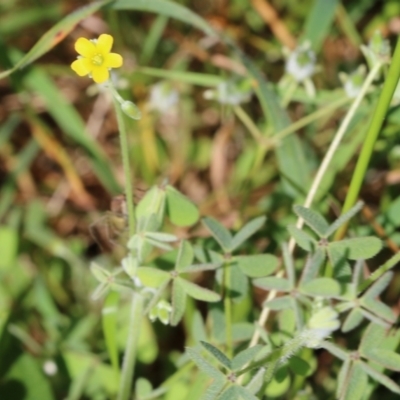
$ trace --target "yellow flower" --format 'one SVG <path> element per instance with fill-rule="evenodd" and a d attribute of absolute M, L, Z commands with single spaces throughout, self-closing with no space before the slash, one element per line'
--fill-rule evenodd
<path fill-rule="evenodd" d="M 103 83 L 109 79 L 109 69 L 121 67 L 123 62 L 122 56 L 116 53 L 110 53 L 113 42 L 113 37 L 107 34 L 101 34 L 97 40 L 91 41 L 85 38 L 79 38 L 75 44 L 75 49 L 80 56 L 71 64 L 71 68 L 80 76 L 84 76 L 90 74 L 93 79 L 96 83 Z"/>

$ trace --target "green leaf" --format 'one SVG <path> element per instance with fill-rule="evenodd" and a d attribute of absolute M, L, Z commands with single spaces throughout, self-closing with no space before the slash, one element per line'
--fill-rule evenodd
<path fill-rule="evenodd" d="M 284 296 L 278 297 L 274 299 L 267 301 L 264 303 L 264 307 L 267 307 L 272 310 L 281 310 L 285 309 L 292 308 L 293 305 L 291 296 L 286 295 Z"/>
<path fill-rule="evenodd" d="M 223 77 L 216 75 L 176 70 L 175 69 L 171 70 L 162 69 L 147 67 L 140 67 L 135 70 L 135 74 L 140 73 L 150 76 L 165 79 L 187 83 L 195 85 L 210 87 L 216 86 L 224 82 L 225 80 Z"/>
<path fill-rule="evenodd" d="M 350 358 L 348 358 L 343 362 L 338 375 L 338 381 L 336 389 L 336 398 L 338 399 L 342 399 L 345 391 L 346 389 L 346 383 L 350 372 L 351 362 Z"/>
<path fill-rule="evenodd" d="M 227 267 L 231 269 L 230 274 L 230 279 L 227 284 L 227 288 L 229 292 L 231 299 L 235 302 L 239 302 L 245 298 L 248 294 L 249 286 L 249 280 L 239 267 L 238 269 L 234 263 Z M 217 272 L 219 278 L 219 282 L 223 282 L 222 281 L 223 268 L 219 268 Z"/>
<path fill-rule="evenodd" d="M 344 361 L 350 359 L 351 354 L 345 350 L 333 343 L 329 341 L 324 341 L 321 343 L 321 347 L 325 349 L 331 353 L 331 354 L 340 359 Z"/>
<path fill-rule="evenodd" d="M 215 240 L 220 244 L 224 251 L 230 252 L 232 243 L 232 236 L 230 232 L 222 225 L 218 221 L 213 218 L 209 217 L 202 218 L 202 222 L 205 226 L 211 233 Z"/>
<path fill-rule="evenodd" d="M 369 276 L 369 278 L 364 281 L 359 285 L 357 289 L 359 293 L 363 291 L 387 271 L 388 271 L 397 265 L 400 260 L 400 252 L 398 252 L 389 259 L 386 263 L 382 265 Z"/>
<path fill-rule="evenodd" d="M 390 323 L 394 323 L 396 320 L 396 315 L 392 309 L 385 304 L 377 300 L 368 297 L 364 297 L 360 299 L 360 304 L 367 309 L 384 320 L 389 322 Z"/>
<path fill-rule="evenodd" d="M 172 279 L 170 273 L 156 268 L 150 267 L 139 267 L 137 271 L 137 275 L 143 285 L 149 287 L 153 288 L 157 288 L 166 282 Z"/>
<path fill-rule="evenodd" d="M 294 225 L 289 225 L 287 228 L 290 234 L 295 240 L 298 245 L 303 249 L 309 252 L 314 252 L 317 247 L 317 241 L 313 238 L 307 233 L 302 230 L 301 230 Z"/>
<path fill-rule="evenodd" d="M 360 355 L 367 354 L 369 348 L 378 347 L 384 341 L 387 334 L 385 328 L 374 323 L 370 323 L 362 336 L 361 342 L 359 347 Z"/>
<path fill-rule="evenodd" d="M 238 256 L 234 257 L 234 259 L 237 263 L 242 272 L 246 275 L 252 278 L 256 278 L 266 276 L 270 274 L 275 271 L 279 263 L 278 258 L 271 254 L 256 254 L 258 255 Z"/>
<path fill-rule="evenodd" d="M 246 388 L 249 392 L 254 394 L 258 393 L 262 386 L 264 382 L 265 370 L 266 372 L 265 368 L 259 368 L 255 374 L 253 376 L 250 381 L 247 385 Z"/>
<path fill-rule="evenodd" d="M 238 353 L 232 360 L 231 365 L 231 369 L 234 371 L 238 371 L 246 364 L 253 360 L 256 355 L 260 352 L 263 347 L 262 345 L 255 345 L 253 346 L 248 348 Z"/>
<path fill-rule="evenodd" d="M 258 400 L 258 397 L 254 396 L 247 388 L 240 386 L 236 386 L 236 389 L 241 399 L 246 400 Z"/>
<path fill-rule="evenodd" d="M 210 263 L 198 264 L 194 264 L 180 270 L 179 273 L 195 273 L 205 271 L 215 270 L 221 266 L 222 262 L 220 263 Z"/>
<path fill-rule="evenodd" d="M 115 371 L 119 372 L 119 351 L 117 337 L 117 314 L 119 298 L 119 293 L 115 292 L 110 292 L 106 297 L 102 311 L 102 323 L 103 333 L 106 345 L 106 348 L 113 367 Z"/>
<path fill-rule="evenodd" d="M 199 219 L 199 213 L 198 209 L 188 198 L 171 186 L 169 184 L 166 188 L 166 197 L 167 213 L 172 223 L 176 225 L 181 227 L 190 226 L 196 223 Z"/>
<path fill-rule="evenodd" d="M 194 283 L 188 281 L 179 277 L 174 280 L 179 281 L 181 286 L 185 290 L 186 294 L 195 299 L 207 302 L 216 302 L 221 300 L 221 296 L 217 293 L 205 288 L 201 287 Z"/>
<path fill-rule="evenodd" d="M 138 398 L 142 398 L 145 397 L 151 393 L 153 388 L 151 382 L 144 378 L 141 377 L 137 379 L 135 386 L 135 393 Z"/>
<path fill-rule="evenodd" d="M 21 354 L 9 368 L 6 375 L 2 377 L 2 382 L 14 382 L 14 385 L 10 385 L 7 390 L 7 385 L 2 385 L 1 396 L 4 399 L 11 399 L 22 398 L 28 400 L 34 400 L 38 399 L 45 400 L 53 400 L 55 399 L 49 378 L 45 376 L 37 360 L 33 356 L 26 352 Z M 19 397 L 16 393 L 23 393 L 23 397 Z M 21 389 L 16 391 L 16 388 Z"/>
<path fill-rule="evenodd" d="M 359 238 L 355 238 L 345 239 L 341 241 L 333 242 L 329 243 L 329 249 L 338 249 L 344 254 L 347 259 L 355 260 L 360 259 L 367 259 L 371 258 L 377 254 L 381 250 L 382 246 L 382 241 L 375 237 L 361 237 Z"/>
<path fill-rule="evenodd" d="M 193 348 L 186 348 L 186 352 L 190 358 L 199 368 L 202 371 L 215 380 L 225 382 L 225 375 L 221 373 L 218 369 L 211 365 L 200 353 L 197 349 Z"/>
<path fill-rule="evenodd" d="M 376 381 L 385 386 L 390 390 L 395 393 L 400 394 L 400 386 L 381 372 L 379 372 L 371 366 L 361 361 L 360 364 L 363 370 L 371 377 Z"/>
<path fill-rule="evenodd" d="M 288 364 L 290 368 L 296 375 L 302 376 L 306 376 L 310 375 L 311 367 L 308 362 L 301 358 L 295 355 L 293 355 L 288 359 Z"/>
<path fill-rule="evenodd" d="M 225 380 L 223 380 L 217 379 L 219 380 L 214 380 L 208 388 L 203 397 L 201 397 L 201 400 L 216 400 L 218 396 L 225 386 Z"/>
<path fill-rule="evenodd" d="M 393 275 L 394 275 L 392 271 L 389 271 L 386 273 L 379 279 L 367 290 L 363 296 L 363 298 L 369 298 L 373 299 L 380 295 L 386 288 L 390 283 L 392 281 Z"/>
<path fill-rule="evenodd" d="M 207 35 L 215 37 L 216 33 L 215 32 L 206 21 L 196 14 L 183 6 L 174 2 L 165 0 L 136 0 L 133 2 L 130 0 L 117 0 L 112 3 L 110 7 L 117 10 L 137 10 L 150 12 L 171 17 L 198 28 L 206 33 Z"/>
<path fill-rule="evenodd" d="M 175 235 L 166 233 L 158 232 L 146 232 L 145 235 L 146 238 L 149 238 L 155 241 L 162 242 L 167 242 L 165 243 L 174 242 L 178 240 L 178 239 Z"/>
<path fill-rule="evenodd" d="M 363 314 L 362 313 L 359 308 L 360 307 L 354 307 L 350 312 L 346 318 L 341 328 L 342 332 L 348 332 L 354 329 L 361 324 L 361 323 L 364 318 Z"/>
<path fill-rule="evenodd" d="M 373 323 L 381 326 L 385 328 L 385 329 L 389 329 L 391 325 L 391 324 L 380 317 L 379 317 L 373 313 L 364 308 L 360 308 L 360 310 L 365 318 L 369 320 L 369 321 Z"/>
<path fill-rule="evenodd" d="M 369 348 L 368 351 L 364 351 L 364 356 L 368 358 L 368 359 L 377 363 L 388 369 L 393 370 L 399 372 L 400 370 L 400 355 L 390 350 L 379 348 Z"/>
<path fill-rule="evenodd" d="M 218 398 L 218 400 L 239 400 L 239 394 L 237 390 L 238 387 L 236 386 L 229 386 Z"/>
<path fill-rule="evenodd" d="M 17 64 L 12 68 L 6 71 L 0 72 L 0 79 L 2 79 L 18 69 L 20 69 L 33 62 L 46 53 L 67 36 L 69 32 L 71 32 L 79 22 L 83 20 L 92 14 L 111 1 L 111 0 L 94 2 L 91 4 L 80 8 L 68 15 L 59 22 L 44 34 L 25 56 L 21 58 Z"/>
<path fill-rule="evenodd" d="M 367 375 L 360 365 L 360 361 L 355 361 L 350 369 L 349 374 L 347 377 L 346 383 L 347 383 L 343 398 L 345 400 L 361 400 L 362 398 L 368 383 L 368 379 Z"/>
<path fill-rule="evenodd" d="M 300 290 L 301 292 L 310 296 L 335 297 L 339 295 L 341 290 L 339 283 L 335 280 L 330 278 L 323 277 L 321 278 L 317 278 L 312 280 L 305 283 L 300 286 Z"/>
<path fill-rule="evenodd" d="M 223 366 L 229 370 L 231 370 L 231 362 L 228 357 L 217 348 L 211 344 L 204 341 L 200 341 L 201 345 Z"/>
<path fill-rule="evenodd" d="M 328 1 L 322 0 L 315 0 L 312 7 L 308 10 L 307 17 L 304 28 L 304 40 L 307 40 L 311 42 L 312 47 L 315 51 L 319 51 L 322 45 L 324 40 L 330 31 L 332 24 L 334 20 L 337 6 L 339 2 L 338 0 L 332 0 Z"/>
<path fill-rule="evenodd" d="M 181 272 L 186 268 L 190 267 L 193 261 L 194 257 L 194 253 L 193 248 L 189 242 L 185 240 L 183 240 L 180 244 L 176 261 L 175 268 L 177 271 Z"/>
<path fill-rule="evenodd" d="M 172 312 L 170 317 L 171 325 L 175 326 L 179 323 L 182 318 L 185 311 L 186 303 L 186 293 L 184 288 L 182 284 L 181 285 L 181 280 L 174 279 L 172 289 Z"/>
<path fill-rule="evenodd" d="M 137 220 L 139 220 L 148 218 L 152 215 L 156 216 L 155 217 L 156 224 L 152 230 L 158 230 L 162 223 L 164 216 L 165 206 L 166 192 L 162 189 L 157 186 L 154 186 L 148 190 L 144 196 L 139 202 L 135 210 Z M 139 232 L 145 230 L 145 228 L 141 229 L 137 228 Z"/>
<path fill-rule="evenodd" d="M 347 256 L 343 248 L 334 246 L 332 248 L 329 244 L 328 250 L 328 254 L 329 260 L 333 268 L 333 277 L 338 280 L 342 283 L 349 283 L 351 280 L 351 269 L 350 265 L 347 261 Z M 340 242 L 335 242 L 338 243 Z"/>
<path fill-rule="evenodd" d="M 318 213 L 308 208 L 298 205 L 294 205 L 293 209 L 296 214 L 303 219 L 305 223 L 321 237 L 325 237 L 324 236 L 329 227 L 327 221 Z"/>
<path fill-rule="evenodd" d="M 273 290 L 284 291 L 289 292 L 292 288 L 292 286 L 288 280 L 284 278 L 271 277 L 268 277 L 264 278 L 260 278 L 253 280 L 254 285 L 261 288 L 268 290 Z"/>
<path fill-rule="evenodd" d="M 302 274 L 301 280 L 302 284 L 310 281 L 316 277 L 325 261 L 326 257 L 325 249 L 321 248 L 317 248 L 316 252 L 308 258 Z"/>
<path fill-rule="evenodd" d="M 362 201 L 358 201 L 355 206 L 350 209 L 350 210 L 343 214 L 335 221 L 330 225 L 326 232 L 324 237 L 327 238 L 343 225 L 345 223 L 348 221 L 356 214 L 361 210 L 364 204 Z"/>
<path fill-rule="evenodd" d="M 0 233 L 1 253 L 2 253 L 0 261 L 0 270 L 8 269 L 14 265 L 16 259 L 19 239 L 19 237 L 16 229 L 11 228 L 7 226 L 0 226 Z"/>
<path fill-rule="evenodd" d="M 233 237 L 231 245 L 231 250 L 233 251 L 234 250 L 242 244 L 265 224 L 266 218 L 265 216 L 261 216 L 252 220 L 242 227 L 238 233 Z"/>
<path fill-rule="evenodd" d="M 292 286 L 295 286 L 296 280 L 296 273 L 293 258 L 291 252 L 290 252 L 287 244 L 283 242 L 282 247 L 282 252 L 284 265 L 286 272 L 287 279 L 288 279 Z"/>

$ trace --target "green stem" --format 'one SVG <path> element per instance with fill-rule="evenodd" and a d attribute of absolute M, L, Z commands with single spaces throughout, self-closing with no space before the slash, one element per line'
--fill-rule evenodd
<path fill-rule="evenodd" d="M 352 178 L 350 185 L 344 204 L 342 212 L 348 211 L 357 201 L 361 186 L 363 182 L 370 159 L 374 149 L 375 144 L 383 123 L 398 82 L 400 77 L 400 39 L 399 37 L 387 76 L 385 81 L 371 122 L 358 160 Z M 335 240 L 339 240 L 344 237 L 349 223 L 345 223 L 335 234 Z"/>
<path fill-rule="evenodd" d="M 224 307 L 225 321 L 226 341 L 226 345 L 227 355 L 230 359 L 233 355 L 233 349 L 232 326 L 232 304 L 230 286 L 231 288 L 231 270 L 232 266 L 231 266 L 230 262 L 225 262 L 224 267 L 224 271 L 223 284 L 224 290 L 223 294 L 224 298 Z"/>
<path fill-rule="evenodd" d="M 284 108 L 286 108 L 290 102 L 294 93 L 298 86 L 298 84 L 296 80 L 295 79 L 291 79 L 291 80 L 287 87 L 286 88 L 284 95 L 281 101 L 281 106 Z"/>
<path fill-rule="evenodd" d="M 114 104 L 120 136 L 120 141 L 122 160 L 125 177 L 125 189 L 126 195 L 128 216 L 129 232 L 130 237 L 135 234 L 135 218 L 134 205 L 133 186 L 132 188 L 133 180 L 130 167 L 129 156 L 129 144 L 124 117 L 121 107 L 119 99 L 120 97 L 118 93 L 112 88 Z"/>
<path fill-rule="evenodd" d="M 234 112 L 238 118 L 248 130 L 253 137 L 259 143 L 262 139 L 262 135 L 259 129 L 258 128 L 249 116 L 242 107 L 237 105 L 237 106 L 232 107 Z"/>
<path fill-rule="evenodd" d="M 132 298 L 131 309 L 129 319 L 129 325 L 128 336 L 124 356 L 119 390 L 117 400 L 127 400 L 132 397 L 131 390 L 134 368 L 137 352 L 138 342 L 142 320 L 143 306 L 143 297 L 138 293 L 133 293 Z"/>

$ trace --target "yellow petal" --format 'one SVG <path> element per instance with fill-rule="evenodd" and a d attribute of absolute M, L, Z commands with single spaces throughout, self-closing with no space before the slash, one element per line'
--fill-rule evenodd
<path fill-rule="evenodd" d="M 99 52 L 104 56 L 110 52 L 112 47 L 113 42 L 113 38 L 111 35 L 105 34 L 103 34 L 99 36 L 99 37 L 96 44 L 97 50 Z"/>
<path fill-rule="evenodd" d="M 90 73 L 91 69 L 89 69 L 87 63 L 86 59 L 81 58 L 83 59 L 78 59 L 74 61 L 71 65 L 71 68 L 80 76 L 84 76 Z"/>
<path fill-rule="evenodd" d="M 122 56 L 116 53 L 110 53 L 105 56 L 105 57 L 103 65 L 107 68 L 118 68 L 122 66 L 123 60 Z"/>
<path fill-rule="evenodd" d="M 81 55 L 88 58 L 92 56 L 96 49 L 95 45 L 92 42 L 85 38 L 79 38 L 75 43 L 75 50 Z"/>
<path fill-rule="evenodd" d="M 108 80 L 109 78 L 109 72 L 107 68 L 102 66 L 103 67 L 94 67 L 92 71 L 92 76 L 93 80 L 97 83 L 102 83 Z"/>

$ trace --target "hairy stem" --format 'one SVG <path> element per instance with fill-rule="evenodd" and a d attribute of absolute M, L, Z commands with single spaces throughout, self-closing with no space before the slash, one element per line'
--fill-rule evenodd
<path fill-rule="evenodd" d="M 133 374 L 137 353 L 138 342 L 142 320 L 143 304 L 143 297 L 138 293 L 134 293 L 132 296 L 129 320 L 129 324 L 128 337 L 125 350 L 122 368 L 122 372 L 121 377 L 118 395 L 118 400 L 129 400 L 132 396 L 131 389 L 133 378 Z"/>
<path fill-rule="evenodd" d="M 130 237 L 135 234 L 135 214 L 134 210 L 133 181 L 130 165 L 129 158 L 129 145 L 125 122 L 123 113 L 121 109 L 119 98 L 120 97 L 113 87 L 112 89 L 115 109 L 119 131 L 120 137 L 120 141 L 122 160 L 125 178 L 125 189 L 127 205 L 128 216 L 129 232 Z"/>
<path fill-rule="evenodd" d="M 224 290 L 223 294 L 224 298 L 224 307 L 225 321 L 226 339 L 226 343 L 227 355 L 231 358 L 233 354 L 233 350 L 232 327 L 232 307 L 231 292 L 230 288 L 231 284 L 230 285 L 231 277 L 231 270 L 232 266 L 229 262 L 225 262 L 224 267 L 223 284 Z"/>

